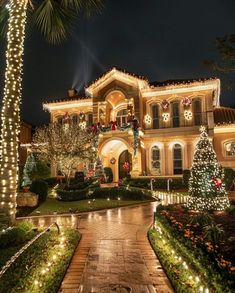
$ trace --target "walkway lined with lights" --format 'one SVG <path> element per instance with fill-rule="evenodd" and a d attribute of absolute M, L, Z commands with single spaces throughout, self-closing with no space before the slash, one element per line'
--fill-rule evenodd
<path fill-rule="evenodd" d="M 77 227 L 82 234 L 82 238 L 76 250 L 61 286 L 60 292 L 65 293 L 93 293 L 97 292 L 101 293 L 118 292 L 147 293 L 161 292 L 164 293 L 173 292 L 170 284 L 158 260 L 149 243 L 146 235 L 148 228 L 152 221 L 152 214 L 156 203 L 150 203 L 143 206 L 122 208 L 100 212 L 94 212 L 80 217 L 77 222 Z"/>

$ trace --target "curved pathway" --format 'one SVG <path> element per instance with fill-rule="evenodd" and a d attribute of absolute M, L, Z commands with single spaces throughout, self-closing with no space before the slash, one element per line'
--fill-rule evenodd
<path fill-rule="evenodd" d="M 117 292 L 148 293 L 161 292 L 163 293 L 174 292 L 164 272 L 147 239 L 147 231 L 153 219 L 153 213 L 156 203 L 151 203 L 143 205 L 121 208 L 79 215 L 79 216 L 34 218 L 35 223 L 41 225 L 46 225 L 55 220 L 61 224 L 76 227 L 82 234 L 82 238 L 75 252 L 60 289 L 61 293 L 106 293 Z"/>

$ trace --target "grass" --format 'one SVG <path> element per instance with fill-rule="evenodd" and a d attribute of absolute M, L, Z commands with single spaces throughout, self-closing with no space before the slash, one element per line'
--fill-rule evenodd
<path fill-rule="evenodd" d="M 84 200 L 67 202 L 59 201 L 53 198 L 46 198 L 48 199 L 30 214 L 31 215 L 41 215 L 54 214 L 52 213 L 56 212 L 59 214 L 63 213 L 78 212 L 86 212 L 104 209 L 108 208 L 112 208 L 125 206 L 149 202 L 152 200 L 116 200 L 110 199 L 109 201 L 106 199 Z"/>

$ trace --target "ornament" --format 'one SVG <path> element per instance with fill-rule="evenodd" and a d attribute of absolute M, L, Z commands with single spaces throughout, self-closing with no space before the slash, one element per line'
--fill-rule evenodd
<path fill-rule="evenodd" d="M 170 117 L 170 114 L 168 113 L 163 113 L 162 116 L 164 122 L 168 122 Z"/>
<path fill-rule="evenodd" d="M 160 105 L 161 105 L 162 109 L 165 110 L 169 108 L 169 103 L 166 99 L 162 101 Z"/>
<path fill-rule="evenodd" d="M 110 159 L 110 163 L 113 164 L 117 163 L 116 162 L 116 159 L 114 157 Z"/>
<path fill-rule="evenodd" d="M 116 130 L 117 126 L 117 122 L 115 121 L 110 121 L 109 123 L 111 130 Z"/>
<path fill-rule="evenodd" d="M 79 127 L 82 129 L 85 129 L 86 127 L 86 121 L 83 121 L 79 123 Z"/>
<path fill-rule="evenodd" d="M 123 167 L 123 169 L 127 172 L 129 172 L 130 168 L 130 164 L 127 162 L 125 162 L 122 167 Z"/>
<path fill-rule="evenodd" d="M 148 125 L 150 125 L 152 121 L 152 119 L 150 115 L 148 114 L 146 114 L 144 118 L 144 122 Z"/>
<path fill-rule="evenodd" d="M 84 120 L 85 119 L 85 115 L 84 112 L 80 112 L 79 114 L 79 118 L 80 120 Z"/>
<path fill-rule="evenodd" d="M 189 110 L 185 110 L 184 112 L 184 116 L 186 120 L 191 120 L 192 118 L 192 112 Z"/>
<path fill-rule="evenodd" d="M 221 188 L 222 186 L 222 184 L 224 180 L 223 180 L 220 178 L 212 177 L 214 178 L 212 178 L 217 188 Z"/>
<path fill-rule="evenodd" d="M 189 107 L 191 104 L 192 103 L 190 98 L 186 97 L 184 97 L 182 101 L 182 105 L 185 107 Z"/>

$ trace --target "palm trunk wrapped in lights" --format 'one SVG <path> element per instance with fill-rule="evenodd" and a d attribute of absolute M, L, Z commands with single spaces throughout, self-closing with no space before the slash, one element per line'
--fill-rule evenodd
<path fill-rule="evenodd" d="M 0 212 L 4 214 L 8 218 L 10 223 L 14 222 L 16 210 L 16 200 L 18 180 L 18 138 L 20 129 L 20 106 L 21 92 L 23 56 L 23 48 L 25 36 L 26 13 L 27 5 L 27 0 L 11 0 L 9 7 L 9 14 L 7 40 L 6 63 L 5 81 L 3 102 L 1 116 L 2 123 L 1 134 L 1 145 L 0 196 Z"/>

